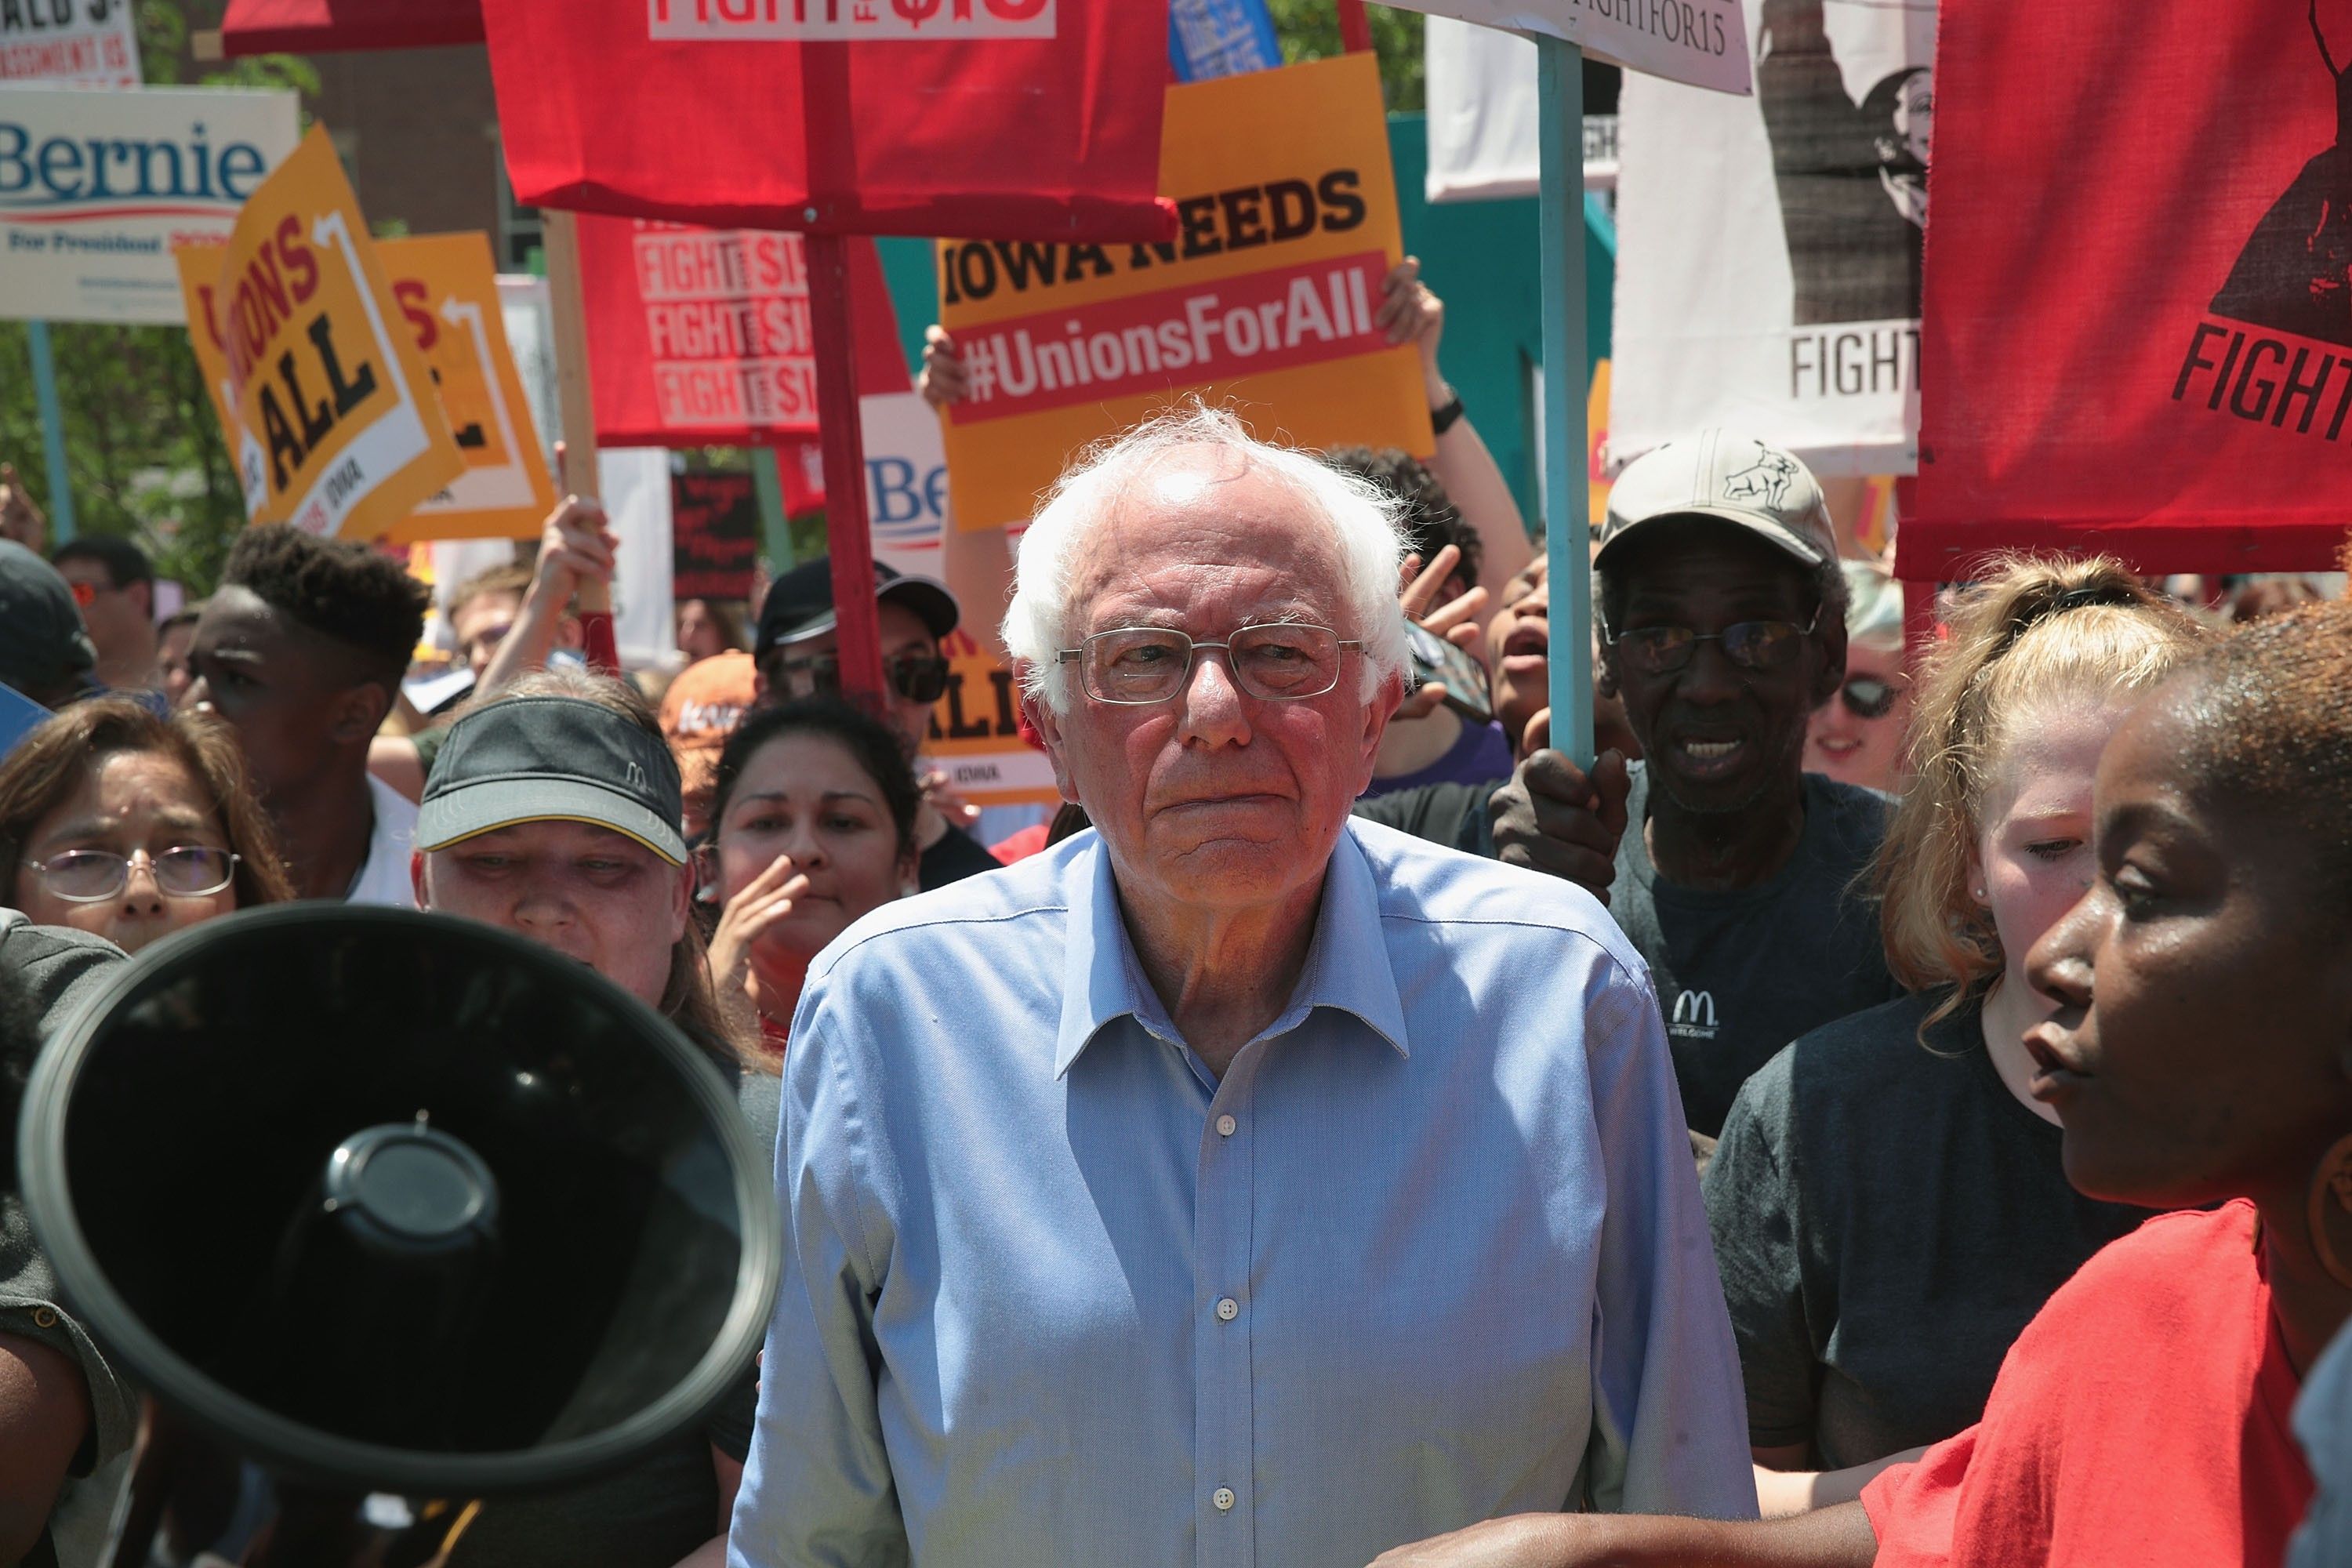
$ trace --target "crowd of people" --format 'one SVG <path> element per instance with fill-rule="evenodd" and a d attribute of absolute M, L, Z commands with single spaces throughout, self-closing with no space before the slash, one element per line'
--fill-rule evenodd
<path fill-rule="evenodd" d="M 276 525 L 245 531 L 203 604 L 167 610 L 135 545 L 94 539 L 0 541 L 0 682 L 54 713 L 0 752 L 0 1090 L 122 957 L 200 921 L 295 898 L 411 907 L 502 927 L 593 968 L 676 1026 L 725 1079 L 776 1165 L 787 1259 L 763 1360 L 710 1420 L 606 1480 L 467 1509 L 434 1561 L 452 1564 L 1244 1563 L 1549 1568 L 1580 1564 L 2351 1563 L 2352 1213 L 2352 614 L 2304 584 L 2165 584 L 2105 558 L 2010 557 L 1944 592 L 1926 638 L 1884 567 L 1855 557 L 1801 461 L 1739 434 L 1698 431 L 1631 464 L 1592 536 L 1597 756 L 1583 765 L 1550 743 L 1549 568 L 1436 360 L 1444 309 L 1407 265 L 1391 277 L 1380 323 L 1423 352 L 1437 453 L 1288 450 L 1201 407 L 1160 417 L 1075 458 L 988 589 L 876 570 L 886 700 L 871 711 L 844 699 L 830 563 L 793 565 L 751 605 L 680 604 L 674 671 L 624 671 L 608 608 L 615 542 L 593 500 L 566 498 L 530 556 L 432 593 L 384 553 Z M 0 1196 L 0 1562 L 96 1563 L 137 1426 L 137 1388 L 75 1319 L 12 1195 Z M 1064 805 L 994 843 L 923 759 L 960 628 L 1004 651 Z M 471 694 L 423 713 L 404 683 L 432 636 Z M 922 386 L 936 404 L 962 394 L 955 343 L 933 330 Z"/>

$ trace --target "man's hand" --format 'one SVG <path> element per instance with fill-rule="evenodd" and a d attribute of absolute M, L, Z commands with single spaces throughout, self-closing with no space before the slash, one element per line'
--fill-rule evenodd
<path fill-rule="evenodd" d="M 969 388 L 966 371 L 950 335 L 940 326 L 935 323 L 927 328 L 921 369 L 917 379 L 917 390 L 932 406 L 942 408 L 967 396 Z"/>
<path fill-rule="evenodd" d="M 1390 343 L 1396 346 L 1411 342 L 1420 353 L 1429 406 L 1436 408 L 1451 399 L 1453 393 L 1438 367 L 1438 350 L 1444 329 L 1444 304 L 1419 278 L 1420 262 L 1410 256 L 1389 272 L 1383 282 L 1383 300 L 1374 313 L 1374 327 L 1385 331 Z"/>
<path fill-rule="evenodd" d="M 1614 877 L 1617 846 L 1626 827 L 1630 776 L 1625 758 L 1614 750 L 1601 752 L 1589 776 L 1560 752 L 1548 749 L 1549 712 L 1547 709 L 1529 721 L 1520 763 L 1512 779 L 1490 796 L 1489 812 L 1498 860 L 1575 881 L 1606 904 Z"/>
<path fill-rule="evenodd" d="M 570 602 L 583 582 L 609 585 L 614 575 L 617 538 L 609 529 L 604 510 L 597 500 L 568 494 L 543 524 L 537 566 L 537 584 L 559 607 Z"/>
<path fill-rule="evenodd" d="M 1393 1549 L 1379 1557 L 1370 1568 L 1573 1568 L 1609 1562 L 1604 1543 L 1591 1539 L 1600 1532 L 1592 1515 L 1523 1514 L 1492 1520 L 1437 1537 Z"/>
<path fill-rule="evenodd" d="M 0 462 L 0 536 L 41 554 L 46 549 L 47 516 L 28 494 L 13 464 Z"/>
<path fill-rule="evenodd" d="M 957 828 L 969 832 L 980 822 L 981 808 L 964 799 L 943 770 L 933 768 L 923 773 L 918 780 L 924 802 Z"/>

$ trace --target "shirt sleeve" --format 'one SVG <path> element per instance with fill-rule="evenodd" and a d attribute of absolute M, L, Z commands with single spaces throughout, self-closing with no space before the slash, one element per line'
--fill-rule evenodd
<path fill-rule="evenodd" d="M 1588 1002 L 1585 1022 L 1592 1109 L 1606 1184 L 1592 1341 L 1593 1424 L 1585 1463 L 1586 1489 L 1593 1506 L 1604 1510 L 1734 1519 L 1756 1518 L 1757 1498 L 1746 1445 L 1740 1378 L 1661 1015 L 1647 984 L 1617 968 Z"/>
<path fill-rule="evenodd" d="M 1727 1115 L 1715 1157 L 1702 1184 L 1727 1305 L 1745 1383 L 1748 1439 L 1754 1447 L 1779 1447 L 1811 1442 L 1815 1426 L 1817 1366 L 1805 1311 L 1799 1237 L 1802 1222 L 1801 1196 L 1786 1156 L 1791 1121 L 1790 1058 L 1786 1051 L 1743 1085 Z"/>
<path fill-rule="evenodd" d="M 882 1287 L 883 1237 L 871 1234 L 880 1214 L 866 1168 L 871 1133 L 845 1059 L 853 1047 L 825 1028 L 824 1000 L 805 995 L 785 1067 L 777 1190 L 787 1245 L 780 1288 L 766 1342 L 754 1432 L 729 1533 L 728 1568 L 895 1568 L 912 1560 L 883 1437 L 876 1391 L 880 1364 L 872 1306 Z"/>
<path fill-rule="evenodd" d="M 1979 1428 L 1972 1426 L 1929 1449 L 1918 1461 L 1888 1468 L 1866 1485 L 1860 1498 L 1879 1544 L 1874 1568 L 1950 1568 L 1962 1488 L 1977 1445 Z"/>

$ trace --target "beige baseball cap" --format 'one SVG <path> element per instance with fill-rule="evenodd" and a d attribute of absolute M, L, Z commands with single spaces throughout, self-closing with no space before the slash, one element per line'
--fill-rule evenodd
<path fill-rule="evenodd" d="M 1629 465 L 1614 482 L 1593 563 L 1600 566 L 1616 542 L 1643 524 L 1666 518 L 1696 515 L 1719 519 L 1747 528 L 1808 566 L 1819 567 L 1839 557 L 1834 531 L 1820 484 L 1806 465 L 1789 451 L 1755 438 L 1721 429 L 1706 429 L 1656 447 Z"/>

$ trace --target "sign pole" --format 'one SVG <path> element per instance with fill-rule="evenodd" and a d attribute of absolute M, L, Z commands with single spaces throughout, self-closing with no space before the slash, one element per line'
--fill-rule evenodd
<path fill-rule="evenodd" d="M 599 490 L 597 452 L 576 216 L 567 209 L 545 209 L 543 237 L 558 386 L 559 421 L 564 436 L 564 453 L 558 484 L 562 492 L 595 500 Z M 613 595 L 606 584 L 583 580 L 576 595 L 582 611 L 611 613 Z"/>
<path fill-rule="evenodd" d="M 823 461 L 829 555 L 836 616 L 836 656 L 845 694 L 878 712 L 884 699 L 875 574 L 866 499 L 864 458 L 851 336 L 848 244 L 841 235 L 811 231 L 803 234 L 813 342 L 818 379 L 819 434 Z"/>
<path fill-rule="evenodd" d="M 1587 771 L 1594 763 L 1591 591 L 1588 474 L 1585 226 L 1582 171 L 1582 48 L 1564 39 L 1538 36 L 1540 180 L 1540 213 L 1546 533 L 1551 635 L 1549 647 L 1550 745 Z"/>
<path fill-rule="evenodd" d="M 793 546 L 784 506 L 782 484 L 777 450 L 773 446 L 758 446 L 751 449 L 751 468 L 762 524 L 762 539 L 772 575 L 782 575 L 795 564 Z"/>
<path fill-rule="evenodd" d="M 53 536 L 51 547 L 72 540 L 76 533 L 76 516 L 67 467 L 62 413 L 58 394 L 52 347 L 47 321 L 30 320 L 26 324 L 39 420 L 41 425 L 48 489 L 48 515 Z"/>

